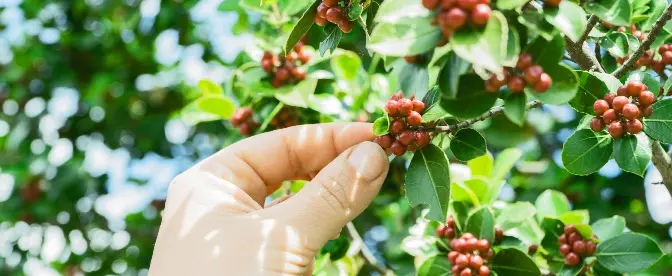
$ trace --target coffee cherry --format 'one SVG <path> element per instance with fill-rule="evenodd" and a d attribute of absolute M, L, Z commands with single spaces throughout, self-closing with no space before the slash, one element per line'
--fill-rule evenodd
<path fill-rule="evenodd" d="M 460 276 L 472 276 L 472 272 L 470 268 L 465 268 L 461 271 Z"/>
<path fill-rule="evenodd" d="M 473 255 L 472 257 L 471 255 L 469 266 L 476 269 L 481 267 L 482 266 L 484 262 L 482 257 L 478 255 Z"/>
<path fill-rule="evenodd" d="M 625 127 L 627 132 L 631 134 L 636 134 L 642 131 L 643 127 L 643 126 L 640 120 L 636 119 L 634 119 L 627 122 Z"/>
<path fill-rule="evenodd" d="M 647 117 L 651 115 L 652 113 L 652 106 L 649 105 L 649 106 L 644 107 L 642 111 L 642 115 L 645 117 Z"/>
<path fill-rule="evenodd" d="M 453 227 L 454 227 L 455 220 L 454 219 L 452 216 L 449 216 L 447 219 L 446 224 L 447 226 L 452 228 Z"/>
<path fill-rule="evenodd" d="M 314 17 L 314 19 L 315 23 L 319 26 L 325 26 L 328 22 L 326 18 L 322 18 L 317 13 Z"/>
<path fill-rule="evenodd" d="M 391 149 L 391 151 L 394 155 L 399 156 L 403 155 L 407 150 L 406 146 L 404 146 L 401 142 L 397 140 L 398 141 L 394 141 L 390 149 Z"/>
<path fill-rule="evenodd" d="M 491 14 L 491 8 L 486 4 L 477 4 L 473 9 L 472 13 L 471 14 L 471 23 L 476 27 L 481 27 L 486 25 L 488 21 Z"/>
<path fill-rule="evenodd" d="M 562 244 L 559 249 L 559 250 L 563 256 L 565 256 L 571 252 L 571 246 L 568 244 Z"/>
<path fill-rule="evenodd" d="M 592 118 L 590 122 L 590 128 L 595 132 L 599 132 L 603 130 L 606 126 L 606 125 L 602 118 L 596 117 L 594 118 Z"/>
<path fill-rule="evenodd" d="M 643 91 L 644 91 L 645 86 L 644 85 L 641 81 L 635 80 L 629 81 L 626 85 L 629 97 L 630 96 L 637 97 Z"/>
<path fill-rule="evenodd" d="M 616 112 L 621 112 L 626 104 L 630 103 L 629 99 L 627 97 L 623 96 L 618 96 L 613 100 L 612 104 L 613 108 Z"/>
<path fill-rule="evenodd" d="M 440 238 L 443 237 L 445 229 L 448 227 L 444 225 L 439 225 L 436 230 L 436 236 Z"/>
<path fill-rule="evenodd" d="M 608 104 L 610 107 L 612 104 L 613 100 L 617 95 L 614 93 L 607 93 L 603 98 Z"/>
<path fill-rule="evenodd" d="M 394 117 L 399 115 L 398 107 L 399 107 L 398 101 L 394 100 L 388 100 L 384 108 L 387 114 L 390 116 Z"/>
<path fill-rule="evenodd" d="M 326 20 L 326 14 L 329 9 L 329 7 L 323 3 L 321 3 L 317 8 L 317 15 L 321 18 L 325 18 Z"/>
<path fill-rule="evenodd" d="M 654 71 L 658 72 L 662 72 L 664 69 L 665 65 L 662 61 L 658 60 L 653 60 L 652 65 Z"/>
<path fill-rule="evenodd" d="M 407 63 L 412 64 L 418 63 L 420 56 L 419 55 L 416 55 L 412 56 L 405 56 L 404 59 Z"/>
<path fill-rule="evenodd" d="M 538 245 L 533 244 L 528 246 L 528 254 L 534 255 L 537 251 L 538 249 Z"/>
<path fill-rule="evenodd" d="M 271 81 L 271 85 L 275 88 L 278 88 L 284 85 L 285 85 L 286 82 L 281 80 L 277 78 L 273 78 Z"/>
<path fill-rule="evenodd" d="M 465 10 L 470 11 L 478 4 L 479 4 L 479 0 L 457 0 L 457 5 Z"/>
<path fill-rule="evenodd" d="M 300 81 L 306 78 L 307 73 L 306 72 L 303 68 L 299 67 L 295 67 L 291 69 L 290 72 L 294 80 L 299 81 Z"/>
<path fill-rule="evenodd" d="M 419 100 L 414 100 L 412 101 L 413 111 L 419 112 L 417 113 L 422 113 L 424 111 L 425 107 L 425 103 Z"/>
<path fill-rule="evenodd" d="M 555 7 L 557 7 L 561 4 L 559 3 L 563 0 L 543 0 L 544 3 L 550 6 Z"/>
<path fill-rule="evenodd" d="M 566 255 L 565 260 L 564 264 L 571 266 L 575 266 L 579 264 L 580 259 L 578 255 L 572 252 Z"/>
<path fill-rule="evenodd" d="M 461 238 L 467 240 L 474 238 L 474 235 L 472 233 L 466 232 L 468 233 L 464 233 Z"/>
<path fill-rule="evenodd" d="M 263 59 L 261 62 L 261 66 L 265 72 L 270 73 L 272 73 L 274 68 L 273 64 L 271 59 Z"/>
<path fill-rule="evenodd" d="M 586 249 L 585 247 L 585 243 L 582 241 L 577 241 L 573 244 L 572 249 L 572 251 L 577 254 L 580 255 L 586 254 L 585 253 Z"/>
<path fill-rule="evenodd" d="M 276 72 L 275 77 L 282 81 L 286 81 L 290 76 L 290 72 L 285 68 L 279 68 Z"/>
<path fill-rule="evenodd" d="M 336 7 L 338 4 L 339 0 L 324 0 L 321 2 L 329 7 Z"/>
<path fill-rule="evenodd" d="M 444 232 L 444 236 L 449 239 L 450 239 L 454 238 L 455 234 L 455 232 L 454 228 L 450 227 L 447 227 Z M 412 149 L 410 148 L 414 147 L 414 144 L 412 144 L 408 146 L 407 149 Z M 415 151 L 415 149 L 411 150 L 408 151 Z"/>
<path fill-rule="evenodd" d="M 344 33 L 349 33 L 353 30 L 354 26 L 354 23 L 346 19 L 344 19 L 338 23 L 339 29 Z"/>
<path fill-rule="evenodd" d="M 542 73 L 540 77 L 540 80 L 534 86 L 534 90 L 538 93 L 543 93 L 547 91 L 550 87 L 552 84 L 552 80 L 550 76 L 546 73 Z"/>
<path fill-rule="evenodd" d="M 240 134 L 245 136 L 250 134 L 251 132 L 251 126 L 247 123 L 242 123 L 239 128 L 239 132 Z"/>
<path fill-rule="evenodd" d="M 590 241 L 586 242 L 586 254 L 587 256 L 591 256 L 595 253 L 596 249 L 596 244 L 594 242 Z"/>
<path fill-rule="evenodd" d="M 646 106 L 650 105 L 654 103 L 656 99 L 654 94 L 650 91 L 646 90 L 647 91 L 643 91 L 639 96 L 639 103 L 642 105 Z"/>
<path fill-rule="evenodd" d="M 457 4 L 457 0 L 442 0 L 441 3 L 441 7 L 445 10 L 446 10 L 456 5 Z"/>
<path fill-rule="evenodd" d="M 561 245 L 568 243 L 567 242 L 566 236 L 567 235 L 563 234 L 559 236 L 558 239 L 558 243 Z"/>
<path fill-rule="evenodd" d="M 492 84 L 493 83 L 489 80 L 488 79 L 485 83 L 485 91 L 489 93 L 494 93 L 499 92 L 500 88 Z"/>
<path fill-rule="evenodd" d="M 530 66 L 524 70 L 524 77 L 526 82 L 531 84 L 535 84 L 539 81 L 543 71 L 542 67 L 538 65 L 533 65 L 531 66 Z"/>
<path fill-rule="evenodd" d="M 406 123 L 404 122 L 400 119 L 397 119 L 393 121 L 390 128 L 391 132 L 394 134 L 400 135 L 406 128 Z"/>
<path fill-rule="evenodd" d="M 461 238 L 459 239 L 458 239 L 455 245 L 455 250 L 459 252 L 463 252 L 467 250 L 467 244 L 465 239 Z"/>
<path fill-rule="evenodd" d="M 490 274 L 490 268 L 487 266 L 481 266 L 478 271 L 478 275 L 481 276 L 489 276 Z"/>
<path fill-rule="evenodd" d="M 647 66 L 651 64 L 653 60 L 653 57 L 645 53 L 645 54 L 642 55 L 638 61 L 639 61 L 642 66 Z"/>
<path fill-rule="evenodd" d="M 477 246 L 477 250 L 484 252 L 486 252 L 490 247 L 489 241 L 485 239 L 482 239 L 478 241 Z"/>
<path fill-rule="evenodd" d="M 527 53 L 521 53 L 517 62 L 516 67 L 518 69 L 523 70 L 527 68 L 532 65 L 533 60 L 531 55 Z"/>
<path fill-rule="evenodd" d="M 495 74 L 493 74 L 489 80 L 490 80 L 492 84 L 498 88 L 504 85 L 506 85 L 510 77 L 510 76 L 509 72 L 505 70 L 501 76 L 499 76 Z"/>
<path fill-rule="evenodd" d="M 399 103 L 399 107 L 398 109 L 402 116 L 408 116 L 411 112 L 413 108 L 413 106 L 412 102 L 408 99 L 403 98 L 398 101 Z"/>
<path fill-rule="evenodd" d="M 662 63 L 667 65 L 672 64 L 672 51 L 667 51 L 662 54 Z"/>
<path fill-rule="evenodd" d="M 390 148 L 395 140 L 390 134 L 378 137 L 377 137 L 375 142 L 379 144 L 382 148 L 386 149 Z"/>
<path fill-rule="evenodd" d="M 456 265 L 461 268 L 464 268 L 468 266 L 469 262 L 469 260 L 467 256 L 463 254 L 460 254 L 456 259 Z"/>
<path fill-rule="evenodd" d="M 618 119 L 618 115 L 615 110 L 611 109 L 608 109 L 603 115 L 603 121 L 607 124 L 609 124 L 614 121 Z"/>
<path fill-rule="evenodd" d="M 424 131 L 419 131 L 415 133 L 415 141 L 417 146 L 421 149 L 428 145 L 430 142 L 430 137 L 428 133 Z"/>
<path fill-rule="evenodd" d="M 437 8 L 440 2 L 440 0 L 423 0 L 422 3 L 425 8 L 431 10 L 433 10 Z"/>
<path fill-rule="evenodd" d="M 523 91 L 525 86 L 525 81 L 522 77 L 518 76 L 512 76 L 508 82 L 508 86 L 512 93 L 519 93 Z"/>
<path fill-rule="evenodd" d="M 330 22 L 338 24 L 340 22 L 344 19 L 343 10 L 342 12 L 341 8 L 335 7 L 332 6 L 327 12 L 326 15 L 326 19 Z"/>
<path fill-rule="evenodd" d="M 446 12 L 445 18 L 446 22 L 445 24 L 451 28 L 453 29 L 457 29 L 463 26 L 466 22 L 467 18 L 467 14 L 462 9 L 458 8 L 452 8 Z"/>
<path fill-rule="evenodd" d="M 623 125 L 621 121 L 614 121 L 609 124 L 608 131 L 612 137 L 617 138 L 619 138 L 623 136 L 625 132 L 624 126 Z"/>
<path fill-rule="evenodd" d="M 478 249 L 478 239 L 474 237 L 475 238 L 471 238 L 466 241 L 466 245 L 467 251 L 473 251 Z"/>
<path fill-rule="evenodd" d="M 622 114 L 626 119 L 631 120 L 638 118 L 640 114 L 639 108 L 634 104 L 630 103 L 627 103 L 623 108 Z"/>
<path fill-rule="evenodd" d="M 569 224 L 565 226 L 564 230 L 564 234 L 568 236 L 577 231 L 577 230 L 574 224 Z"/>
<path fill-rule="evenodd" d="M 451 251 L 450 253 L 449 251 L 448 258 L 449 262 L 453 265 L 455 265 L 457 257 L 461 254 L 455 251 Z"/>
<path fill-rule="evenodd" d="M 628 91 L 626 86 L 622 86 L 618 88 L 617 93 L 618 96 L 626 96 L 627 98 L 628 94 Z"/>
<path fill-rule="evenodd" d="M 461 270 L 458 266 L 454 265 L 453 264 L 451 271 L 452 271 L 452 275 L 459 275 L 461 271 Z"/>
<path fill-rule="evenodd" d="M 416 127 L 420 126 L 420 125 L 422 121 L 422 117 L 419 113 L 415 111 L 411 111 L 409 115 L 406 117 L 406 121 L 408 125 L 415 128 Z"/>
<path fill-rule="evenodd" d="M 501 241 L 501 238 L 502 240 L 504 236 L 503 229 L 499 228 L 495 228 L 495 241 Z"/>
<path fill-rule="evenodd" d="M 605 114 L 603 113 L 610 109 L 609 104 L 606 100 L 598 100 L 594 102 L 593 109 L 595 114 L 599 116 L 600 115 Z"/>
<path fill-rule="evenodd" d="M 403 132 L 402 132 L 400 136 L 399 135 L 399 140 L 402 144 L 406 146 L 414 142 L 415 138 L 413 131 L 407 130 Z"/>

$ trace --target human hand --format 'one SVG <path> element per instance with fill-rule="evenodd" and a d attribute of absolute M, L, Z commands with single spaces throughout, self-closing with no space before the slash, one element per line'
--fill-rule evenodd
<path fill-rule="evenodd" d="M 326 242 L 338 235 L 343 226 L 361 213 L 371 202 L 379 190 L 387 174 L 389 165 L 387 156 L 378 144 L 370 142 L 374 137 L 370 123 L 331 123 L 316 125 L 303 125 L 250 137 L 225 148 L 176 177 L 170 185 L 165 209 L 150 268 L 150 275 L 283 275 L 311 275 L 314 256 Z M 279 188 L 283 180 L 312 180 L 294 196 L 282 198 L 263 208 L 265 198 Z"/>

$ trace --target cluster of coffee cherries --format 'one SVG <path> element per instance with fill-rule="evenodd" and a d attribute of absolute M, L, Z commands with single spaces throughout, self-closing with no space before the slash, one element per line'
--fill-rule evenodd
<path fill-rule="evenodd" d="M 434 22 L 439 24 L 444 38 L 439 42 L 439 46 L 445 45 L 454 32 L 466 25 L 468 23 L 477 28 L 482 28 L 487 24 L 491 15 L 490 0 L 423 0 L 422 2 L 424 7 L 430 10 L 435 10 L 440 9 Z"/>
<path fill-rule="evenodd" d="M 595 253 L 597 244 L 589 239 L 584 239 L 573 224 L 570 224 L 564 227 L 564 234 L 558 237 L 558 242 L 560 246 L 560 252 L 565 258 L 564 264 L 571 266 L 576 266 L 580 264 L 582 258 L 591 256 Z M 597 239 L 597 235 L 593 235 L 593 238 Z"/>
<path fill-rule="evenodd" d="M 599 99 L 594 102 L 593 111 L 597 117 L 591 119 L 590 124 L 591 129 L 596 132 L 601 132 L 608 124 L 608 131 L 611 136 L 615 138 L 621 138 L 625 133 L 635 134 L 641 132 L 643 127 L 640 119 L 650 116 L 652 112 L 652 105 L 656 100 L 654 93 L 650 91 L 641 81 L 633 80 L 618 88 L 617 94 L 611 93 L 606 94 L 603 99 Z"/>
<path fill-rule="evenodd" d="M 265 51 L 261 63 L 262 69 L 273 76 L 271 82 L 272 86 L 276 88 L 292 83 L 296 83 L 306 78 L 307 73 L 301 66 L 309 61 L 310 57 L 308 52 L 303 50 L 303 42 L 299 42 L 290 53 L 285 56 L 275 55 L 269 51 Z"/>
<path fill-rule="evenodd" d="M 494 252 L 488 240 L 484 239 L 477 239 L 472 233 L 463 233 L 461 237 L 452 240 L 449 245 L 451 250 L 448 255 L 448 259 L 452 266 L 452 275 L 467 276 L 477 275 L 480 276 L 485 276 L 490 275 L 490 267 L 487 266 L 486 262 L 492 259 Z"/>
<path fill-rule="evenodd" d="M 500 91 L 501 86 L 507 85 L 509 89 L 512 93 L 520 93 L 524 91 L 525 86 L 529 85 L 538 93 L 543 93 L 547 91 L 552 84 L 552 78 L 546 73 L 544 71 L 542 67 L 533 63 L 532 56 L 527 53 L 521 53 L 518 60 L 515 68 L 505 67 L 502 76 L 494 75 L 485 82 L 485 88 L 487 92 L 495 93 Z"/>
<path fill-rule="evenodd" d="M 241 135 L 249 135 L 259 126 L 259 122 L 254 121 L 253 116 L 253 110 L 249 107 L 238 108 L 231 119 L 231 123 L 233 126 L 238 128 Z"/>
<path fill-rule="evenodd" d="M 317 11 L 314 18 L 315 23 L 320 26 L 325 26 L 329 22 L 337 24 L 339 28 L 342 32 L 347 33 L 351 32 L 354 26 L 354 22 L 351 21 L 347 18 L 346 13 L 343 7 L 339 7 L 340 0 L 322 0 L 322 3 L 317 7 Z M 345 6 L 348 5 L 350 0 L 345 0 Z"/>
<path fill-rule="evenodd" d="M 278 114 L 271 119 L 270 124 L 272 126 L 277 129 L 287 128 L 290 127 L 295 126 L 299 124 L 299 120 L 294 111 L 289 108 L 283 108 Z"/>
<path fill-rule="evenodd" d="M 562 0 L 543 0 L 544 4 L 554 7 L 558 7 L 560 5 L 561 1 Z"/>
<path fill-rule="evenodd" d="M 634 24 L 630 26 L 630 30 L 633 36 L 634 36 L 640 40 L 641 41 L 645 40 L 647 34 L 637 29 L 637 28 Z M 626 32 L 626 27 L 622 26 L 617 29 L 618 32 Z"/>
<path fill-rule="evenodd" d="M 391 118 L 390 133 L 382 136 L 376 137 L 375 142 L 385 149 L 390 149 L 391 152 L 397 156 L 401 156 L 408 151 L 413 152 L 418 149 L 422 149 L 429 144 L 431 139 L 429 133 L 418 128 L 422 125 L 422 113 L 425 108 L 425 104 L 421 101 L 413 98 L 415 97 L 405 98 L 401 92 L 398 92 L 389 99 L 384 108 L 387 114 Z"/>
<path fill-rule="evenodd" d="M 457 232 L 455 228 L 455 222 L 453 217 L 449 216 L 445 225 L 439 225 L 436 230 L 436 236 L 439 238 L 453 239 L 455 236 Z"/>

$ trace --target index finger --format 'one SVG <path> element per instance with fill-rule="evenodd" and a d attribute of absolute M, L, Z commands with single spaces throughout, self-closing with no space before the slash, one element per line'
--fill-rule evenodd
<path fill-rule="evenodd" d="M 364 141 L 372 141 L 375 137 L 370 123 L 329 123 L 326 124 L 302 125 L 261 134 L 240 141 L 223 149 L 192 168 L 202 173 L 210 173 L 239 187 L 262 206 L 265 198 L 279 187 L 284 180 L 306 179 L 308 174 L 319 171 L 345 150 Z"/>

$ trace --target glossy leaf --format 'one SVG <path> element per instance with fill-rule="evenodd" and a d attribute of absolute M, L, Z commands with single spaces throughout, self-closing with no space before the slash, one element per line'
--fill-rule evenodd
<path fill-rule="evenodd" d="M 209 80 L 205 79 L 198 81 L 198 86 L 201 92 L 205 95 L 222 95 L 223 91 L 222 87 L 216 84 Z"/>
<path fill-rule="evenodd" d="M 565 224 L 558 219 L 548 217 L 544 217 L 541 223 L 541 229 L 545 232 L 544 237 L 541 242 L 541 246 L 551 255 L 560 255 L 558 239 L 562 234 L 563 236 Z"/>
<path fill-rule="evenodd" d="M 560 218 L 561 221 L 566 224 L 585 224 L 589 223 L 589 214 L 587 210 L 572 210 L 561 215 Z"/>
<path fill-rule="evenodd" d="M 429 18 L 434 14 L 423 6 L 421 1 L 393 0 L 386 0 L 388 1 L 383 1 L 378 10 L 374 21 L 378 23 L 407 24 L 411 24 L 417 19 L 422 19 Z"/>
<path fill-rule="evenodd" d="M 444 96 L 451 99 L 456 97 L 458 91 L 459 85 L 460 76 L 466 73 L 470 66 L 468 62 L 451 52 L 448 55 L 448 60 L 439 72 L 439 76 L 437 82 L 439 86 L 440 90 Z"/>
<path fill-rule="evenodd" d="M 286 53 L 291 52 L 294 47 L 304 36 L 310 29 L 313 25 L 315 21 L 314 17 L 316 13 L 317 8 L 321 3 L 321 1 L 315 1 L 308 9 L 307 8 L 301 17 L 293 27 L 291 32 L 289 35 L 284 48 Z"/>
<path fill-rule="evenodd" d="M 443 97 L 440 105 L 449 113 L 459 118 L 470 118 L 478 116 L 487 111 L 494 105 L 498 97 L 497 93 L 492 93 L 485 91 L 484 81 L 481 78 L 474 74 L 460 75 L 459 83 L 463 84 L 458 87 L 458 93 L 454 99 Z"/>
<path fill-rule="evenodd" d="M 585 8 L 587 13 L 591 13 L 596 15 L 601 19 L 612 24 L 620 26 L 626 26 L 630 24 L 630 19 L 631 15 L 630 4 L 628 0 L 603 0 L 601 1 L 589 2 L 585 4 Z"/>
<path fill-rule="evenodd" d="M 615 139 L 614 146 L 614 157 L 617 163 L 622 170 L 642 176 L 647 168 L 652 156 L 652 152 L 648 137 L 642 133 L 635 135 L 627 135 L 619 139 Z"/>
<path fill-rule="evenodd" d="M 450 198 L 450 171 L 447 158 L 442 150 L 435 145 L 431 144 L 415 153 L 406 174 L 406 195 L 410 204 L 414 206 L 425 203 L 429 205 L 429 211 L 426 217 L 429 219 L 441 222 L 445 222 Z"/>
<path fill-rule="evenodd" d="M 589 129 L 583 129 L 577 131 L 567 139 L 563 146 L 562 156 L 561 154 L 563 164 L 570 173 L 578 175 L 587 175 L 595 172 L 607 163 L 613 151 L 612 145 L 614 140 L 608 134 L 600 133 L 596 133 Z"/>
<path fill-rule="evenodd" d="M 537 219 L 541 220 L 545 217 L 558 218 L 565 213 L 569 212 L 570 208 L 569 202 L 565 194 L 555 190 L 548 189 L 546 190 L 538 196 L 535 202 L 535 205 L 537 213 Z"/>
<path fill-rule="evenodd" d="M 672 129 L 672 99 L 663 99 L 653 104 L 652 107 L 653 111 L 651 116 L 643 119 L 644 131 L 651 138 L 667 144 L 672 143 L 672 132 L 669 130 Z"/>
<path fill-rule="evenodd" d="M 492 264 L 492 269 L 496 272 L 498 276 L 540 276 L 541 274 L 540 270 L 534 262 L 526 253 L 514 248 L 506 248 L 497 253 L 494 258 Z"/>
<path fill-rule="evenodd" d="M 452 266 L 448 260 L 444 255 L 437 255 L 430 258 L 424 261 L 418 270 L 417 273 L 418 276 L 435 276 L 433 275 L 446 276 L 451 275 Z"/>
<path fill-rule="evenodd" d="M 451 141 L 450 146 L 451 150 L 457 159 L 463 161 L 467 161 L 477 157 L 485 154 L 487 150 L 486 142 L 482 135 L 478 131 L 471 129 L 462 129 L 455 133 L 454 137 Z"/>
<path fill-rule="evenodd" d="M 276 90 L 275 95 L 276 99 L 288 105 L 306 108 L 309 106 L 310 102 L 311 96 L 314 92 L 317 85 L 317 80 L 308 78 L 293 86 L 286 86 Z"/>
<path fill-rule="evenodd" d="M 509 120 L 518 125 L 521 126 L 525 123 L 525 119 L 527 102 L 527 98 L 526 94 L 522 93 L 512 94 L 508 96 L 505 100 L 504 105 L 504 113 Z"/>
<path fill-rule="evenodd" d="M 590 73 L 582 71 L 578 71 L 579 79 L 579 88 L 576 96 L 568 104 L 577 111 L 586 114 L 593 114 L 593 105 L 596 100 L 603 99 L 605 95 L 611 91 L 607 85 L 601 79 Z"/>
<path fill-rule="evenodd" d="M 573 41 L 577 41 L 585 31 L 587 22 L 586 21 L 587 16 L 582 8 L 575 3 L 570 1 L 561 1 L 558 8 L 544 8 L 544 14 L 547 21 L 552 24 Z"/>
<path fill-rule="evenodd" d="M 390 130 L 389 131 L 390 123 L 389 118 L 387 116 L 376 119 L 373 124 L 373 131 L 376 136 L 382 136 L 387 134 Z"/>
<path fill-rule="evenodd" d="M 515 203 L 509 204 L 504 208 L 500 212 L 496 219 L 498 225 L 505 231 L 515 227 L 519 225 L 525 221 L 529 218 L 534 217 L 536 211 L 534 205 L 528 202 L 517 202 Z"/>
<path fill-rule="evenodd" d="M 473 64 L 473 66 L 485 69 L 492 72 L 501 72 L 503 63 L 506 57 L 507 50 L 508 30 L 508 25 L 505 17 L 499 11 L 493 11 L 487 24 L 483 30 L 478 30 L 467 28 L 463 28 L 459 30 L 451 37 L 450 42 L 453 49 L 458 56 Z"/>
<path fill-rule="evenodd" d="M 597 221 L 591 225 L 592 231 L 597 235 L 599 240 L 605 241 L 610 239 L 624 232 L 626 226 L 626 222 L 624 217 L 619 216 L 612 216 L 614 217 L 601 219 Z"/>
<path fill-rule="evenodd" d="M 494 218 L 492 213 L 488 207 L 484 207 L 479 209 L 473 213 L 469 216 L 466 222 L 466 226 L 464 232 L 468 232 L 473 234 L 476 238 L 481 239 L 487 239 L 491 244 L 494 242 L 495 234 L 495 223 Z"/>
<path fill-rule="evenodd" d="M 331 58 L 330 63 L 335 75 L 346 80 L 354 80 L 357 76 L 360 70 L 362 62 L 359 56 L 353 52 L 349 51 L 342 51 L 341 53 Z"/>
<path fill-rule="evenodd" d="M 226 119 L 230 119 L 233 115 L 235 110 L 235 106 L 233 102 L 227 97 L 221 95 L 217 96 L 213 95 L 209 95 L 199 98 L 196 102 L 196 106 L 202 111 L 217 115 L 221 118 Z"/>
<path fill-rule="evenodd" d="M 411 94 L 422 95 L 427 91 L 429 83 L 429 73 L 427 67 L 423 65 L 419 64 L 412 64 L 408 63 L 404 65 L 399 73 L 398 79 L 398 83 L 402 91 L 406 94 Z"/>
<path fill-rule="evenodd" d="M 471 171 L 471 176 L 478 176 L 489 177 L 492 171 L 494 162 L 494 158 L 490 152 L 486 153 L 486 154 L 468 161 L 467 164 Z"/>
<path fill-rule="evenodd" d="M 643 270 L 654 264 L 664 255 L 657 243 L 645 235 L 633 233 L 623 233 L 603 242 L 598 243 L 596 254 L 598 262 L 606 268 L 614 272 L 627 273 L 635 272 Z"/>
<path fill-rule="evenodd" d="M 337 25 L 333 24 L 328 24 L 324 29 L 326 34 L 322 41 L 320 42 L 319 47 L 319 52 L 323 57 L 327 51 L 334 52 L 339 43 L 341 39 L 343 34 L 341 30 L 339 29 Z"/>
<path fill-rule="evenodd" d="M 543 67 L 556 65 L 562 60 L 564 53 L 565 45 L 563 37 L 559 34 L 554 35 L 551 40 L 548 40 L 542 36 L 539 36 L 529 43 L 526 48 L 524 52 L 529 53 L 533 58 L 534 63 L 539 65 Z"/>
<path fill-rule="evenodd" d="M 406 25 L 386 23 L 380 23 L 372 30 L 370 43 L 367 43 L 367 48 L 379 54 L 393 56 L 403 56 L 418 55 L 433 49 L 442 37 L 441 33 L 438 27 L 430 24 L 429 20 L 423 20 L 411 25 Z"/>

